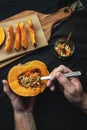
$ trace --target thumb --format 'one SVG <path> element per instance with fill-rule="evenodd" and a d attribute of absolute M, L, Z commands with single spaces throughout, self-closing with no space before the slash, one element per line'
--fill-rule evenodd
<path fill-rule="evenodd" d="M 2 80 L 3 85 L 3 89 L 4 91 L 8 96 L 11 100 L 17 96 L 10 90 L 7 80 Z"/>

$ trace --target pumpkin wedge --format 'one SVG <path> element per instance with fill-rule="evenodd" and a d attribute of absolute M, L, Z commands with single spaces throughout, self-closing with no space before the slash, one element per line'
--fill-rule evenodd
<path fill-rule="evenodd" d="M 8 31 L 8 35 L 6 40 L 5 51 L 9 52 L 12 48 L 14 40 L 14 35 L 13 26 L 11 24 L 8 28 L 7 33 Z"/>
<path fill-rule="evenodd" d="M 4 29 L 1 27 L 0 28 L 0 46 L 4 43 L 5 35 Z"/>
<path fill-rule="evenodd" d="M 32 60 L 34 61 L 28 62 L 25 64 L 21 65 L 17 65 L 13 67 L 9 70 L 8 77 L 8 81 L 9 85 L 13 92 L 17 94 L 18 95 L 27 97 L 28 96 L 35 96 L 41 93 L 45 90 L 46 86 L 47 80 L 40 80 L 41 75 L 42 76 L 46 76 L 49 75 L 49 72 L 47 68 L 46 64 L 41 61 L 37 60 Z"/>
<path fill-rule="evenodd" d="M 17 22 L 16 27 L 16 34 L 15 38 L 14 47 L 17 51 L 20 49 L 21 45 L 21 32 L 19 24 Z"/>
<path fill-rule="evenodd" d="M 26 26 L 24 22 L 22 22 L 20 23 L 21 35 L 21 46 L 26 49 L 28 46 L 28 35 Z"/>
<path fill-rule="evenodd" d="M 35 31 L 32 20 L 30 19 L 32 18 L 28 18 L 28 26 L 30 37 L 31 42 L 34 47 L 37 46 L 36 41 L 36 35 Z"/>

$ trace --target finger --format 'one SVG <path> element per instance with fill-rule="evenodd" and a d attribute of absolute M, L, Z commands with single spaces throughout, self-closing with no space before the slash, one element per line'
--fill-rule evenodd
<path fill-rule="evenodd" d="M 63 73 L 71 72 L 72 70 L 67 67 L 63 65 L 60 65 L 57 69 L 57 71 L 59 71 Z"/>
<path fill-rule="evenodd" d="M 81 83 L 77 77 L 73 78 L 75 77 L 71 78 L 71 82 L 75 87 L 77 91 L 83 91 L 83 88 Z"/>
<path fill-rule="evenodd" d="M 64 74 L 64 73 L 71 72 L 71 70 L 65 66 L 64 65 L 60 65 L 60 66 L 56 68 L 52 71 L 50 75 L 51 75 L 51 79 L 49 80 L 54 81 L 56 78 L 56 76 L 55 76 L 57 72 L 60 72 Z"/>
<path fill-rule="evenodd" d="M 62 72 L 57 72 L 55 76 L 56 76 L 56 78 L 60 85 L 61 84 L 62 85 L 64 89 L 69 89 L 71 85 L 71 84 L 68 78 L 65 77 L 64 74 L 60 73 Z"/>
<path fill-rule="evenodd" d="M 16 98 L 16 96 L 10 89 L 7 81 L 6 80 L 2 80 L 3 85 L 3 89 L 6 94 L 7 94 L 10 99 Z"/>
<path fill-rule="evenodd" d="M 55 73 L 57 72 L 57 68 L 56 68 L 51 72 L 50 76 L 51 76 L 50 80 L 48 80 L 47 85 L 47 87 L 53 86 L 52 85 L 54 81 L 55 79 L 56 81 Z"/>
<path fill-rule="evenodd" d="M 51 91 L 54 91 L 55 90 L 55 86 L 53 85 L 53 81 L 52 80 L 48 80 L 47 85 L 46 86 L 50 88 Z"/>
<path fill-rule="evenodd" d="M 53 84 L 53 80 L 50 79 L 50 81 L 49 79 L 46 86 L 49 87 Z"/>
<path fill-rule="evenodd" d="M 50 75 L 51 75 L 51 77 L 49 81 L 48 79 L 47 86 L 49 87 L 53 84 L 54 80 L 56 80 L 57 79 L 58 81 L 58 77 L 56 75 L 57 72 L 66 73 L 67 72 L 71 72 L 71 70 L 63 65 L 60 65 L 60 66 L 56 68 L 52 71 Z"/>
<path fill-rule="evenodd" d="M 67 72 L 71 72 L 72 70 L 67 67 L 63 65 L 60 65 L 60 66 L 56 68 L 52 71 L 51 76 L 55 75 L 56 72 L 67 73 Z"/>
<path fill-rule="evenodd" d="M 51 87 L 50 85 L 50 90 L 53 91 L 55 91 L 55 86 L 53 84 Z"/>
<path fill-rule="evenodd" d="M 3 85 L 3 89 L 6 94 L 8 95 L 10 92 L 9 85 L 8 87 L 8 82 L 6 80 L 2 80 Z"/>
<path fill-rule="evenodd" d="M 20 65 L 22 65 L 22 63 L 17 64 Z"/>
<path fill-rule="evenodd" d="M 62 73 L 58 72 L 57 74 L 56 72 L 56 77 L 58 81 L 62 86 L 63 87 L 65 92 L 67 92 L 70 96 L 75 97 L 73 96 L 77 94 L 80 93 L 78 94 L 82 93 L 82 88 L 80 83 L 77 78 L 72 78 L 70 79 L 65 77 Z M 73 82 L 71 82 L 72 79 Z M 78 85 L 77 83 L 78 80 Z M 75 83 L 76 83 L 76 84 L 75 85 Z"/>

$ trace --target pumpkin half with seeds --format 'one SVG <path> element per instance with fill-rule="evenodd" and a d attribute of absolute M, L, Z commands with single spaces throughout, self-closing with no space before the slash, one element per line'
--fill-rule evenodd
<path fill-rule="evenodd" d="M 26 64 L 21 65 L 17 65 L 11 68 L 8 73 L 8 82 L 10 87 L 12 91 L 18 95 L 27 97 L 28 96 L 35 96 L 41 93 L 45 90 L 46 86 L 47 80 L 40 80 L 41 75 L 42 76 L 46 76 L 49 75 L 49 72 L 47 68 L 46 64 L 41 61 L 37 60 L 33 60 L 33 61 L 25 63 Z"/>

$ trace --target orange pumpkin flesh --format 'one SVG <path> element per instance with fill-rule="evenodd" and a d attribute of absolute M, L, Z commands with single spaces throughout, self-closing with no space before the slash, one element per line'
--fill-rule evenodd
<path fill-rule="evenodd" d="M 12 91 L 18 95 L 23 96 L 27 96 L 25 97 L 30 96 L 35 96 L 41 93 L 45 90 L 46 86 L 47 80 L 46 80 L 41 81 L 40 79 L 39 85 L 37 85 L 34 87 L 35 86 L 31 87 L 33 86 L 25 87 L 24 85 L 24 87 L 20 84 L 19 79 L 19 77 L 23 75 L 28 77 L 29 76 L 33 75 L 34 77 L 36 72 L 37 75 L 37 73 L 41 76 L 45 76 L 49 75 L 49 72 L 47 68 L 46 64 L 41 61 L 37 60 L 33 60 L 33 61 L 27 63 L 23 65 L 17 65 L 11 68 L 8 74 L 8 81 L 9 85 L 12 90 Z"/>

